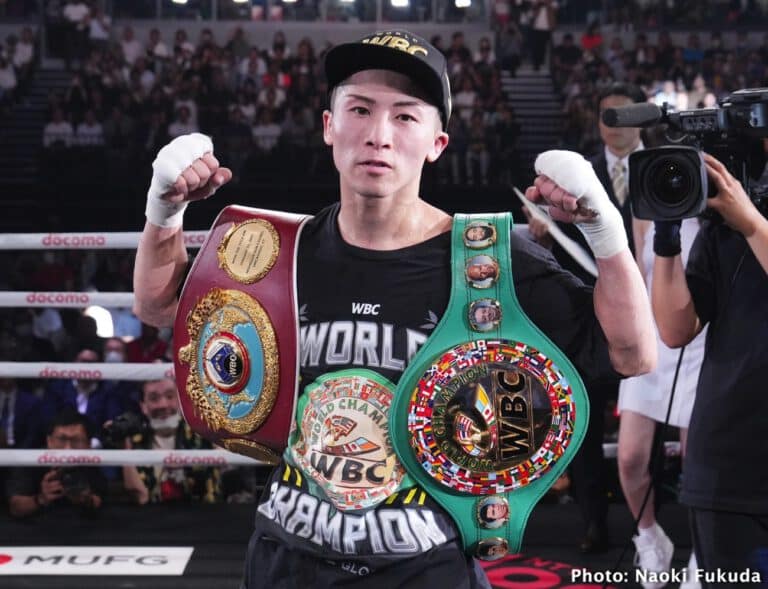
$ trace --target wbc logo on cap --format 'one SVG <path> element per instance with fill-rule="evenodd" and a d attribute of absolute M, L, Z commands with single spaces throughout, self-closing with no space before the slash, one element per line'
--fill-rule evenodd
<path fill-rule="evenodd" d="M 425 56 L 428 55 L 428 50 L 422 46 L 417 44 L 413 44 L 403 37 L 395 33 L 388 33 L 386 34 L 378 35 L 368 38 L 362 40 L 362 43 L 377 45 L 401 50 L 413 55 L 420 53 Z"/>

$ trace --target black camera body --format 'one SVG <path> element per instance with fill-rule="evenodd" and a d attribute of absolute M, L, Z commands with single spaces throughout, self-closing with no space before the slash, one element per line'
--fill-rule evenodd
<path fill-rule="evenodd" d="M 765 200 L 764 191 L 753 185 L 765 170 L 766 158 L 762 138 L 768 137 L 768 88 L 738 90 L 720 101 L 717 107 L 670 112 L 665 104 L 662 108 L 649 104 L 639 104 L 605 113 L 603 120 L 608 126 L 645 127 L 664 124 L 671 144 L 635 152 L 629 157 L 629 194 L 633 215 L 639 219 L 660 220 L 676 220 L 700 215 L 706 208 L 706 199 L 716 193 L 716 188 L 710 185 L 701 151 L 709 153 L 722 162 L 733 176 L 739 180 L 759 209 Z"/>
<path fill-rule="evenodd" d="M 108 448 L 118 449 L 123 447 L 124 440 L 137 434 L 146 435 L 151 433 L 151 429 L 144 416 L 130 411 L 117 416 L 105 430 L 102 439 L 104 446 Z"/>
<path fill-rule="evenodd" d="M 90 490 L 90 479 L 86 467 L 69 467 L 61 469 L 59 478 L 65 495 L 70 496 L 77 496 Z"/>

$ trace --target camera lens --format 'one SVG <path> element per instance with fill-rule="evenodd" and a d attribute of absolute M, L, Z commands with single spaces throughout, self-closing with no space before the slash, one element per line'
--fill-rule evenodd
<path fill-rule="evenodd" d="M 648 175 L 651 192 L 657 199 L 667 205 L 677 205 L 687 200 L 695 186 L 696 182 L 692 173 L 698 170 L 691 170 L 690 162 L 673 157 L 667 157 L 659 160 L 649 171 Z"/>

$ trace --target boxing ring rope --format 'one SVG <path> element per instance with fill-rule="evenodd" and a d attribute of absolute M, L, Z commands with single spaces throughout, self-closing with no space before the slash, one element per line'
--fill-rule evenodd
<path fill-rule="evenodd" d="M 141 232 L 87 232 L 85 233 L 12 233 L 0 234 L 0 250 L 23 250 L 56 249 L 60 250 L 73 249 L 135 249 L 138 245 Z M 208 234 L 207 230 L 184 231 L 184 244 L 190 248 L 199 248 L 204 242 Z"/>
<path fill-rule="evenodd" d="M 95 305 L 105 307 L 132 307 L 135 295 L 131 292 L 88 292 L 66 291 L 5 291 L 0 293 L 0 307 L 33 308 L 83 308 Z"/>
<path fill-rule="evenodd" d="M 173 363 L 108 363 L 88 362 L 84 363 L 68 362 L 0 362 L 0 376 L 15 378 L 64 378 L 75 379 L 139 381 L 156 380 L 174 378 Z"/>
<path fill-rule="evenodd" d="M 214 466 L 247 465 L 253 466 L 265 464 L 248 457 L 222 450 L 50 450 L 0 449 L 0 466 L 98 466 L 153 465 L 171 467 L 181 467 L 195 465 Z M 123 363 L 0 362 L 0 376 L 15 378 L 58 378 L 141 381 L 173 377 L 173 363 Z M 136 249 L 141 232 L 86 232 L 82 233 L 16 233 L 0 234 L 0 250 Z M 83 308 L 93 305 L 105 307 L 132 307 L 134 294 L 130 292 L 78 292 L 0 291 L 0 307 L 29 308 Z M 199 248 L 205 241 L 209 231 L 184 231 L 184 241 L 187 248 Z M 666 456 L 680 456 L 680 442 L 665 442 Z M 617 443 L 603 443 L 605 458 L 615 458 L 617 454 Z M 516 229 L 527 229 L 526 224 L 516 224 Z"/>
<path fill-rule="evenodd" d="M 0 449 L 0 467 L 14 466 L 33 467 L 75 467 L 88 466 L 93 467 L 116 466 L 162 466 L 171 468 L 197 466 L 225 467 L 230 466 L 255 466 L 266 465 L 266 463 L 238 454 L 219 449 L 209 450 L 145 450 L 141 449 L 121 450 L 58 450 L 36 449 Z"/>

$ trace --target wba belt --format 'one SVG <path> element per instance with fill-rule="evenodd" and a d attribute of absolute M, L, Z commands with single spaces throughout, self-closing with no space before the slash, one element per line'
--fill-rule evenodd
<path fill-rule="evenodd" d="M 213 442 L 234 451 L 276 464 L 287 443 L 297 394 L 298 344 L 296 281 L 296 255 L 299 234 L 307 216 L 230 205 L 219 214 L 189 273 L 180 298 L 174 329 L 174 363 L 182 413 L 194 431 Z"/>
<path fill-rule="evenodd" d="M 456 216 L 452 233 L 452 289 L 448 309 L 432 335 L 414 358 L 400 380 L 390 414 L 390 428 L 394 448 L 405 469 L 451 514 L 461 533 L 465 550 L 482 560 L 494 560 L 518 551 L 529 513 L 574 456 L 584 436 L 589 410 L 583 383 L 568 358 L 524 315 L 513 289 L 510 247 L 511 214 Z"/>

